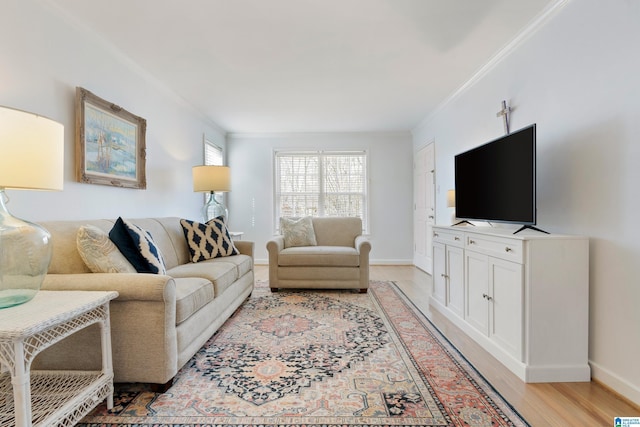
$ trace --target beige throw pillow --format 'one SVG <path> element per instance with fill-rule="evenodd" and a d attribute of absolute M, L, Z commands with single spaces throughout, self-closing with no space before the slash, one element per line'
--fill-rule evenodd
<path fill-rule="evenodd" d="M 280 229 L 284 239 L 284 244 L 285 248 L 289 247 L 306 246 L 316 246 L 317 242 L 311 216 L 306 217 L 298 218 L 280 218 Z"/>
<path fill-rule="evenodd" d="M 136 269 L 129 262 L 110 239 L 107 233 L 97 227 L 90 225 L 84 225 L 78 229 L 76 242 L 78 251 L 81 257 L 89 269 L 94 273 L 136 273 Z"/>

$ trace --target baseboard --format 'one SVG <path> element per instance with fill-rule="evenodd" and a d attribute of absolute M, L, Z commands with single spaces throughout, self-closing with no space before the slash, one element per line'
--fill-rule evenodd
<path fill-rule="evenodd" d="M 600 383 L 634 404 L 640 406 L 640 387 L 629 382 L 615 374 L 609 370 L 594 362 L 590 361 L 592 379 Z"/>
<path fill-rule="evenodd" d="M 413 266 L 413 260 L 411 259 L 372 259 L 369 264 L 372 265 L 378 265 L 399 266 Z"/>
<path fill-rule="evenodd" d="M 591 378 L 591 374 L 589 365 L 571 366 L 562 365 L 564 366 L 541 366 L 525 367 L 525 374 L 526 382 L 534 383 L 553 382 L 589 382 Z"/>
<path fill-rule="evenodd" d="M 377 265 L 394 266 L 413 266 L 413 260 L 409 259 L 376 259 L 374 260 L 370 260 L 370 265 L 373 266 Z M 268 265 L 268 259 L 254 259 L 254 265 Z"/>

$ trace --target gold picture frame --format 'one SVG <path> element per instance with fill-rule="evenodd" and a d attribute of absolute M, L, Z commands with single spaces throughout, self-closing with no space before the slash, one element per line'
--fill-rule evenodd
<path fill-rule="evenodd" d="M 76 87 L 76 177 L 78 182 L 127 188 L 146 189 L 146 145 L 145 141 L 146 127 L 146 120 L 127 111 L 122 108 L 99 97 L 84 88 Z"/>

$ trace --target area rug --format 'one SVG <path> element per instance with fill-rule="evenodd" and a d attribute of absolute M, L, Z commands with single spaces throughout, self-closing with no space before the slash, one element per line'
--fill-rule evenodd
<path fill-rule="evenodd" d="M 252 295 L 177 375 L 171 388 L 163 394 L 152 393 L 144 384 L 116 384 L 115 408 L 108 412 L 103 404 L 85 418 L 80 426 L 317 426 L 528 426 L 526 422 L 460 354 L 392 282 L 371 282 L 369 292 L 306 290 L 271 293 L 263 281 L 257 284 Z"/>

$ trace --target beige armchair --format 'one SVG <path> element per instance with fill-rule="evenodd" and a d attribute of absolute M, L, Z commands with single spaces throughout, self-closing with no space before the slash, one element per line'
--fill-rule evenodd
<path fill-rule="evenodd" d="M 285 247 L 285 239 L 282 235 L 276 236 L 266 243 L 269 256 L 269 285 L 272 291 L 276 291 L 280 288 L 320 288 L 357 289 L 364 293 L 369 288 L 369 256 L 371 245 L 367 237 L 362 235 L 362 222 L 360 218 L 350 217 L 313 217 L 312 221 L 317 245 Z"/>

